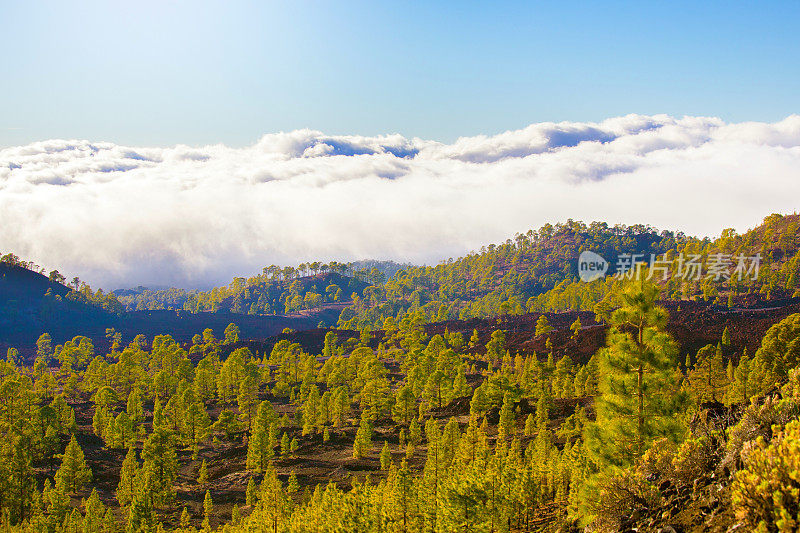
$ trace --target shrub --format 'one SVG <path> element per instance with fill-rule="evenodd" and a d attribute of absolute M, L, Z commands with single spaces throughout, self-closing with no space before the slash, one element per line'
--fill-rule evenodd
<path fill-rule="evenodd" d="M 788 424 L 784 430 L 778 433 L 772 443 L 767 444 L 763 437 L 758 437 L 755 441 L 747 443 L 742 451 L 742 457 L 745 468 L 736 474 L 732 487 L 732 502 L 737 518 L 744 521 L 749 529 L 759 532 L 783 532 L 796 531 L 800 522 L 800 445 L 800 421 L 796 420 Z"/>
<path fill-rule="evenodd" d="M 774 396 L 767 396 L 761 404 L 754 402 L 747 407 L 741 419 L 729 432 L 726 454 L 721 465 L 732 470 L 737 469 L 741 464 L 741 454 L 745 444 L 760 437 L 766 441 L 771 440 L 773 433 L 773 427 L 781 428 L 787 423 L 797 417 L 799 405 L 792 400 L 781 400 Z"/>
<path fill-rule="evenodd" d="M 692 435 L 682 443 L 672 461 L 676 480 L 682 483 L 689 483 L 714 471 L 720 459 L 719 449 L 714 439 L 707 435 L 696 436 Z"/>
<path fill-rule="evenodd" d="M 654 442 L 650 449 L 644 454 L 640 461 L 639 469 L 642 475 L 648 479 L 663 480 L 667 479 L 672 481 L 675 477 L 675 469 L 673 465 L 673 460 L 676 453 L 676 446 L 669 439 L 663 438 Z"/>
<path fill-rule="evenodd" d="M 652 509 L 660 506 L 661 498 L 659 491 L 652 482 L 648 481 L 640 469 L 630 468 L 623 470 L 619 470 L 612 475 L 605 475 L 597 480 L 596 492 L 597 496 L 593 501 L 588 503 L 588 507 L 591 513 L 595 518 L 592 525 L 597 531 L 616 531 L 620 529 L 623 518 L 631 516 L 632 512 L 638 509 Z"/>

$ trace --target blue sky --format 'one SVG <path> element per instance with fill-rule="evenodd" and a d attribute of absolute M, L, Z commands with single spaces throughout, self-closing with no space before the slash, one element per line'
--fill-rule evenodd
<path fill-rule="evenodd" d="M 150 2 L 0 2 L 0 58 L 5 80 L 0 86 L 0 147 L 53 138 L 78 138 L 138 145 L 158 145 L 223 143 L 234 146 L 250 145 L 264 133 L 310 127 L 331 134 L 400 134 L 444 141 L 481 133 L 491 134 L 543 121 L 595 121 L 628 113 L 717 116 L 727 121 L 775 121 L 799 111 L 800 71 L 798 67 L 800 2 L 630 2 L 541 3 L 533 2 Z"/>

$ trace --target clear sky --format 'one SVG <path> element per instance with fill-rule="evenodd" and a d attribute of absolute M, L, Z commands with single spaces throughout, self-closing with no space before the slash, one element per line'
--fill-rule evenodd
<path fill-rule="evenodd" d="M 450 142 L 461 135 L 491 134 L 543 121 L 594 121 L 627 113 L 718 116 L 727 121 L 774 121 L 800 111 L 800 2 L 459 2 L 151 1 L 121 2 L 104 0 L 96 2 L 0 2 L 0 62 L 4 75 L 0 90 L 0 147 L 53 138 L 77 138 L 137 145 L 207 144 L 250 145 L 264 133 L 309 127 L 333 134 L 400 134 Z"/>

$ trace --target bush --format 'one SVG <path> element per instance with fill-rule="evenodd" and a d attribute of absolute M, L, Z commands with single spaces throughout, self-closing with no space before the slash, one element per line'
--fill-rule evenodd
<path fill-rule="evenodd" d="M 746 409 L 741 419 L 729 432 L 728 442 L 725 457 L 720 465 L 734 470 L 742 465 L 741 455 L 745 444 L 760 437 L 766 441 L 771 441 L 774 426 L 780 428 L 798 416 L 798 404 L 790 399 L 781 400 L 774 396 L 767 396 L 761 404 L 753 402 Z"/>
<path fill-rule="evenodd" d="M 588 502 L 589 511 L 595 518 L 591 525 L 598 531 L 619 531 L 623 518 L 630 517 L 636 509 L 653 509 L 659 507 L 661 503 L 661 495 L 653 483 L 647 480 L 642 470 L 637 468 L 622 469 L 611 475 L 605 475 L 597 480 L 596 492 L 597 496 L 594 501 Z"/>
<path fill-rule="evenodd" d="M 673 461 L 677 450 L 675 444 L 668 439 L 664 438 L 654 442 L 650 449 L 644 454 L 640 460 L 639 469 L 641 473 L 646 479 L 663 480 L 675 480 L 675 469 L 673 465 Z"/>
<path fill-rule="evenodd" d="M 758 437 L 755 441 L 747 443 L 742 451 L 742 457 L 745 468 L 736 474 L 732 487 L 732 502 L 737 518 L 744 521 L 749 529 L 759 532 L 784 532 L 797 531 L 800 520 L 800 421 L 796 420 L 788 424 L 784 430 L 777 434 L 773 442 L 768 445 L 763 437 Z"/>
<path fill-rule="evenodd" d="M 675 478 L 679 483 L 690 483 L 695 480 L 714 471 L 720 459 L 719 449 L 714 439 L 707 435 L 696 436 L 692 435 L 682 443 L 672 461 Z"/>

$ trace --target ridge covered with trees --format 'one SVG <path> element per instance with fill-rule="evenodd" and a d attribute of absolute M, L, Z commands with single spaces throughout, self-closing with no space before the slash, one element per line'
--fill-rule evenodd
<path fill-rule="evenodd" d="M 427 320 L 434 321 L 524 313 L 533 311 L 590 310 L 610 292 L 616 279 L 612 276 L 587 284 L 577 280 L 577 259 L 583 251 L 594 251 L 610 262 L 610 274 L 614 274 L 621 255 L 637 255 L 640 261 L 649 262 L 652 255 L 660 261 L 665 254 L 672 272 L 678 272 L 680 257 L 698 256 L 705 273 L 717 253 L 731 257 L 760 254 L 760 267 L 757 280 L 706 276 L 685 280 L 673 275 L 667 282 L 665 297 L 676 300 L 698 298 L 733 305 L 739 295 L 750 293 L 791 296 L 798 287 L 797 275 L 800 247 L 798 232 L 800 215 L 769 215 L 762 225 L 741 235 L 729 229 L 716 239 L 700 239 L 666 231 L 659 232 L 648 226 L 612 226 L 596 222 L 589 225 L 571 220 L 563 224 L 547 225 L 496 245 L 491 245 L 457 260 L 448 260 L 434 267 L 414 267 L 399 271 L 384 284 L 367 287 L 363 296 L 342 312 L 338 326 L 350 329 L 363 327 L 382 328 L 386 319 L 399 320 L 404 314 L 422 309 Z"/>

